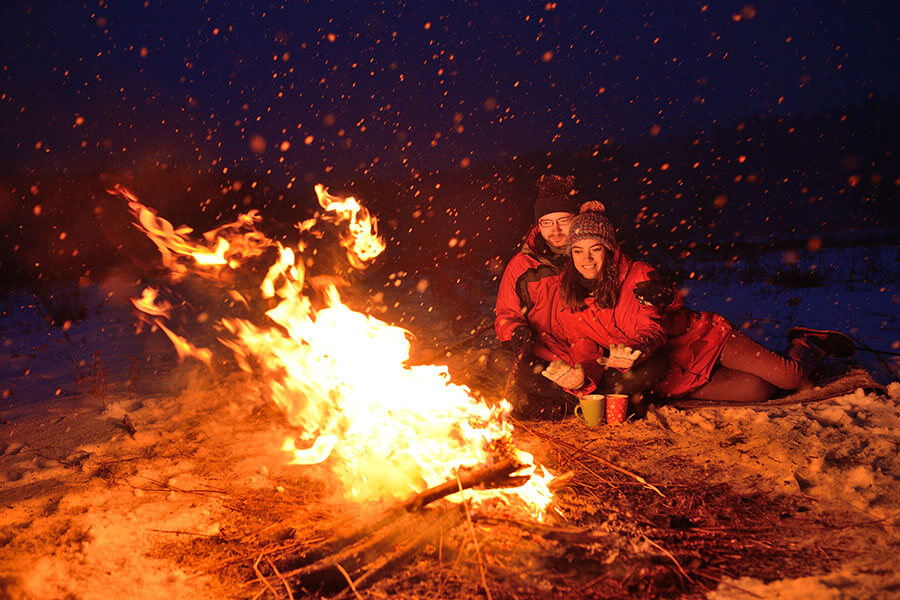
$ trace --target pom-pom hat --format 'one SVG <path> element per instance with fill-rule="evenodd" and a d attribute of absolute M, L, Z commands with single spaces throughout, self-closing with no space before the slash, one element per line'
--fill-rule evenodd
<path fill-rule="evenodd" d="M 614 228 L 605 214 L 605 207 L 601 201 L 587 201 L 580 208 L 580 213 L 571 222 L 568 239 L 568 252 L 570 253 L 574 243 L 585 239 L 594 239 L 600 242 L 603 246 L 611 251 L 615 251 L 617 245 L 616 242 Z"/>
<path fill-rule="evenodd" d="M 577 198 L 577 193 L 574 188 L 575 180 L 574 176 L 543 175 L 537 182 L 539 190 L 534 207 L 535 222 L 539 220 L 545 215 L 557 212 L 563 212 L 577 214 L 580 202 Z"/>

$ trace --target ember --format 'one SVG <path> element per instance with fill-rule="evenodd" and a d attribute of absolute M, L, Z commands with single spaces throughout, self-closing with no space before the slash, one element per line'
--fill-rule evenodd
<path fill-rule="evenodd" d="M 224 317 L 218 321 L 227 333 L 217 339 L 231 351 L 242 369 L 256 373 L 266 382 L 272 398 L 298 432 L 297 438 L 286 439 L 283 446 L 294 464 L 326 463 L 343 483 L 348 497 L 358 500 L 401 498 L 455 478 L 459 468 L 491 464 L 509 455 L 528 467 L 519 472 L 528 479 L 526 485 L 476 492 L 480 498 L 500 496 L 519 499 L 533 516 L 541 519 L 552 495 L 548 487 L 551 475 L 533 464 L 532 456 L 513 447 L 506 400 L 492 408 L 473 396 L 467 387 L 452 383 L 446 366 L 405 366 L 411 350 L 407 332 L 343 305 L 334 283 L 324 278 L 324 307 L 317 309 L 305 290 L 307 249 L 302 241 L 289 248 L 267 237 L 256 228 L 263 219 L 253 210 L 195 240 L 191 227 L 175 227 L 120 186 L 111 192 L 127 199 L 137 227 L 155 243 L 174 282 L 193 276 L 222 281 L 221 274 L 276 252 L 277 257 L 257 286 L 259 298 L 271 304 L 263 325 L 244 318 Z M 362 270 L 386 248 L 377 233 L 377 222 L 354 198 L 338 199 L 319 185 L 315 188 L 322 211 L 298 226 L 301 233 L 328 222 L 339 231 L 349 264 Z M 149 287 L 134 303 L 144 319 L 163 330 L 176 347 L 179 357 L 192 356 L 210 365 L 213 351 L 195 346 L 165 323 L 171 316 L 171 306 Z M 247 304 L 240 290 L 230 289 L 222 292 Z"/>

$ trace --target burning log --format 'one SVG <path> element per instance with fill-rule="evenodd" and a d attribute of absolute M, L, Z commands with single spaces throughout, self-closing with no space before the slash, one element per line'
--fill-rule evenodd
<path fill-rule="evenodd" d="M 394 565 L 435 538 L 442 532 L 453 528 L 462 520 L 464 513 L 460 505 L 423 511 L 429 504 L 460 491 L 478 486 L 509 487 L 523 484 L 529 477 L 510 475 L 526 466 L 514 456 L 490 466 L 460 473 L 453 479 L 418 493 L 388 509 L 370 523 L 346 535 L 340 536 L 301 556 L 288 557 L 277 562 L 277 571 L 284 580 L 302 580 L 305 586 L 321 586 L 327 588 L 344 587 L 352 581 L 354 588 L 359 589 L 372 583 Z M 279 579 L 270 577 L 265 580 L 272 585 L 278 585 Z"/>

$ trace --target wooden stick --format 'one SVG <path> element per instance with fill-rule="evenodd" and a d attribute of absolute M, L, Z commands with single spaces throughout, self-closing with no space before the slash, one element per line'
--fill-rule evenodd
<path fill-rule="evenodd" d="M 849 336 L 851 340 L 855 342 L 856 349 L 870 352 L 876 356 L 889 373 L 893 373 L 891 366 L 883 356 L 885 354 L 896 356 L 900 355 L 897 353 L 875 349 L 862 342 L 859 339 Z"/>
<path fill-rule="evenodd" d="M 301 560 L 290 558 L 281 562 L 284 577 L 302 577 L 330 569 L 337 561 L 346 564 L 373 550 L 395 537 L 403 537 L 399 534 L 408 523 L 401 521 L 402 518 L 439 499 L 468 488 L 502 479 L 525 466 L 516 457 L 509 457 L 504 460 L 488 467 L 460 474 L 457 480 L 450 480 L 419 493 L 385 511 L 375 522 L 358 529 L 349 535 L 337 538 L 308 554 Z"/>
<path fill-rule="evenodd" d="M 258 579 L 264 584 L 265 588 L 269 590 L 275 598 L 278 598 L 278 595 L 269 583 L 267 578 L 261 572 L 258 567 L 259 562 L 263 558 L 263 554 L 261 554 L 255 561 L 253 565 L 253 569 L 255 572 Z"/>
<path fill-rule="evenodd" d="M 604 541 L 617 536 L 611 533 L 588 528 L 566 527 L 556 527 L 537 522 L 525 521 L 514 519 L 500 518 L 487 516 L 475 515 L 473 521 L 492 525 L 509 524 L 548 539 L 581 544 L 592 544 Z"/>
<path fill-rule="evenodd" d="M 371 534 L 385 527 L 406 514 L 419 510 L 430 503 L 459 491 L 459 485 L 466 489 L 482 484 L 487 484 L 504 478 L 526 466 L 514 457 L 509 457 L 504 460 L 493 465 L 459 475 L 459 483 L 455 478 L 416 494 L 388 509 L 372 523 L 362 527 L 348 535 L 334 539 L 324 545 L 322 549 L 331 549 L 343 547 Z"/>
<path fill-rule="evenodd" d="M 716 582 L 721 585 L 726 585 L 736 589 L 744 593 L 752 596 L 758 598 L 764 598 L 764 597 L 744 588 L 738 586 L 733 583 L 725 581 L 719 578 L 708 575 L 698 571 L 693 571 L 695 575 L 699 575 L 700 576 Z"/>
<path fill-rule="evenodd" d="M 344 569 L 340 563 L 335 563 L 336 567 L 345 578 L 351 589 L 358 600 L 363 600 L 362 597 L 359 593 L 357 588 L 348 572 Z"/>
<path fill-rule="evenodd" d="M 377 560 L 365 568 L 365 573 L 356 579 L 356 590 L 362 589 L 372 584 L 384 571 L 405 558 L 413 552 L 436 538 L 446 529 L 452 528 L 461 521 L 461 510 L 458 505 L 444 511 L 438 519 L 425 528 L 423 532 L 405 544 L 401 544 L 398 550 Z M 334 597 L 334 600 L 344 600 L 350 596 L 346 588 Z"/>
<path fill-rule="evenodd" d="M 270 558 L 267 555 L 266 560 L 268 564 L 276 576 L 283 584 L 287 592 L 289 600 L 294 600 L 294 598 L 291 587 L 285 578 L 281 574 Z"/>
<path fill-rule="evenodd" d="M 689 582 L 693 583 L 694 581 L 685 571 L 680 563 L 674 556 L 671 552 L 666 549 L 646 536 L 647 535 L 642 534 L 642 537 L 649 543 L 661 551 L 669 557 L 673 561 L 676 566 L 678 570 Z"/>
<path fill-rule="evenodd" d="M 404 528 L 405 523 L 401 523 L 399 527 L 389 528 L 384 535 L 368 537 L 359 543 L 349 545 L 332 554 L 328 554 L 308 564 L 284 572 L 283 576 L 287 578 L 303 577 L 329 570 L 338 563 L 345 563 L 349 564 L 367 553 L 375 553 L 376 549 Z M 294 562 L 282 562 L 283 569 L 297 563 Z"/>
<path fill-rule="evenodd" d="M 468 506 L 468 502 L 464 499 L 463 504 L 470 532 L 477 556 L 482 585 L 488 600 L 492 600 L 492 596 L 486 580 L 486 571 L 482 554 L 477 538 L 471 516 Z M 459 485 L 459 491 L 462 496 L 463 490 L 459 481 L 459 477 L 456 478 Z"/>

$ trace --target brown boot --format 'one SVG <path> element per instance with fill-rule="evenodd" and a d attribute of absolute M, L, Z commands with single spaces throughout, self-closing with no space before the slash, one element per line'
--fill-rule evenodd
<path fill-rule="evenodd" d="M 829 356 L 844 358 L 852 357 L 856 353 L 856 348 L 852 339 L 845 335 L 836 331 L 811 329 L 803 327 L 793 327 L 788 332 L 787 337 L 790 342 L 797 338 L 803 338 L 823 351 Z"/>

